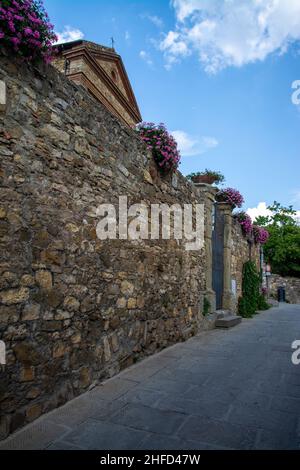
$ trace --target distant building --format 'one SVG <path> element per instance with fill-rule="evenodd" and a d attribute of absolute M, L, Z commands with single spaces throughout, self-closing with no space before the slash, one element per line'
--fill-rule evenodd
<path fill-rule="evenodd" d="M 138 105 L 136 100 L 121 57 L 113 49 L 90 42 L 82 40 L 66 43 L 58 45 L 59 50 L 58 57 L 54 60 L 53 65 L 70 79 L 84 87 L 113 114 L 129 127 L 133 127 L 142 120 Z"/>

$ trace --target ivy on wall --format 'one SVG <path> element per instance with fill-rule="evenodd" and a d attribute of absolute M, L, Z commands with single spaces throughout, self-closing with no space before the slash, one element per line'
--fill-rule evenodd
<path fill-rule="evenodd" d="M 253 261 L 249 261 L 244 264 L 243 269 L 242 292 L 242 296 L 239 300 L 238 310 L 240 315 L 245 318 L 250 318 L 259 310 L 267 310 L 269 306 L 260 290 L 260 276 L 257 270 L 255 263 Z"/>

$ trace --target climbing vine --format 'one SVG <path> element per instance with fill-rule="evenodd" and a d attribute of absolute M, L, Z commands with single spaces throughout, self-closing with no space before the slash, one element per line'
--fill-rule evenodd
<path fill-rule="evenodd" d="M 239 300 L 239 313 L 242 317 L 247 318 L 251 317 L 259 310 L 265 310 L 269 308 L 269 306 L 266 301 L 263 295 L 260 291 L 260 276 L 257 270 L 255 263 L 253 261 L 249 261 L 244 264 L 243 269 L 242 296 Z"/>

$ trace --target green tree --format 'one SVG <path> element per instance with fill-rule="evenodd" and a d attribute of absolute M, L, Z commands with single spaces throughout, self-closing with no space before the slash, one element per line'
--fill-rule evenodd
<path fill-rule="evenodd" d="M 296 212 L 292 206 L 284 207 L 279 203 L 275 201 L 273 205 L 268 207 L 271 212 L 271 216 L 261 216 L 256 219 L 255 224 L 265 227 L 270 232 L 270 237 L 264 247 L 264 252 L 266 260 L 271 264 L 272 272 L 285 276 L 289 275 L 292 276 L 300 277 L 300 227 L 296 220 Z"/>

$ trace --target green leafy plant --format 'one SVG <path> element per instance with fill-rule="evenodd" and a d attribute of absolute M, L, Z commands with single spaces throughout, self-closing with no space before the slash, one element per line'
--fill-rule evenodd
<path fill-rule="evenodd" d="M 211 309 L 211 304 L 209 300 L 205 297 L 203 303 L 203 316 L 205 316 L 209 314 Z"/>
<path fill-rule="evenodd" d="M 271 264 L 272 272 L 284 276 L 289 276 L 300 277 L 300 227 L 296 219 L 296 212 L 292 206 L 286 207 L 275 201 L 272 206 L 269 206 L 270 216 L 261 216 L 256 219 L 255 223 L 267 229 L 269 233 L 269 237 L 264 246 L 264 253 L 266 261 Z"/>
<path fill-rule="evenodd" d="M 258 304 L 257 309 L 260 310 L 267 310 L 271 307 L 270 306 L 267 302 L 263 294 L 260 294 L 258 297 Z"/>
<path fill-rule="evenodd" d="M 215 183 L 217 184 L 221 183 L 225 181 L 225 178 L 223 174 L 217 171 L 213 171 L 208 169 L 205 169 L 205 171 L 199 172 L 190 173 L 186 178 L 196 183 L 204 183 L 211 184 Z"/>
<path fill-rule="evenodd" d="M 251 318 L 259 310 L 265 310 L 269 308 L 269 306 L 266 301 L 263 295 L 260 291 L 260 284 L 261 280 L 255 264 L 253 261 L 249 261 L 244 264 L 243 269 L 242 296 L 239 300 L 238 306 L 238 310 L 240 315 L 245 318 Z"/>

